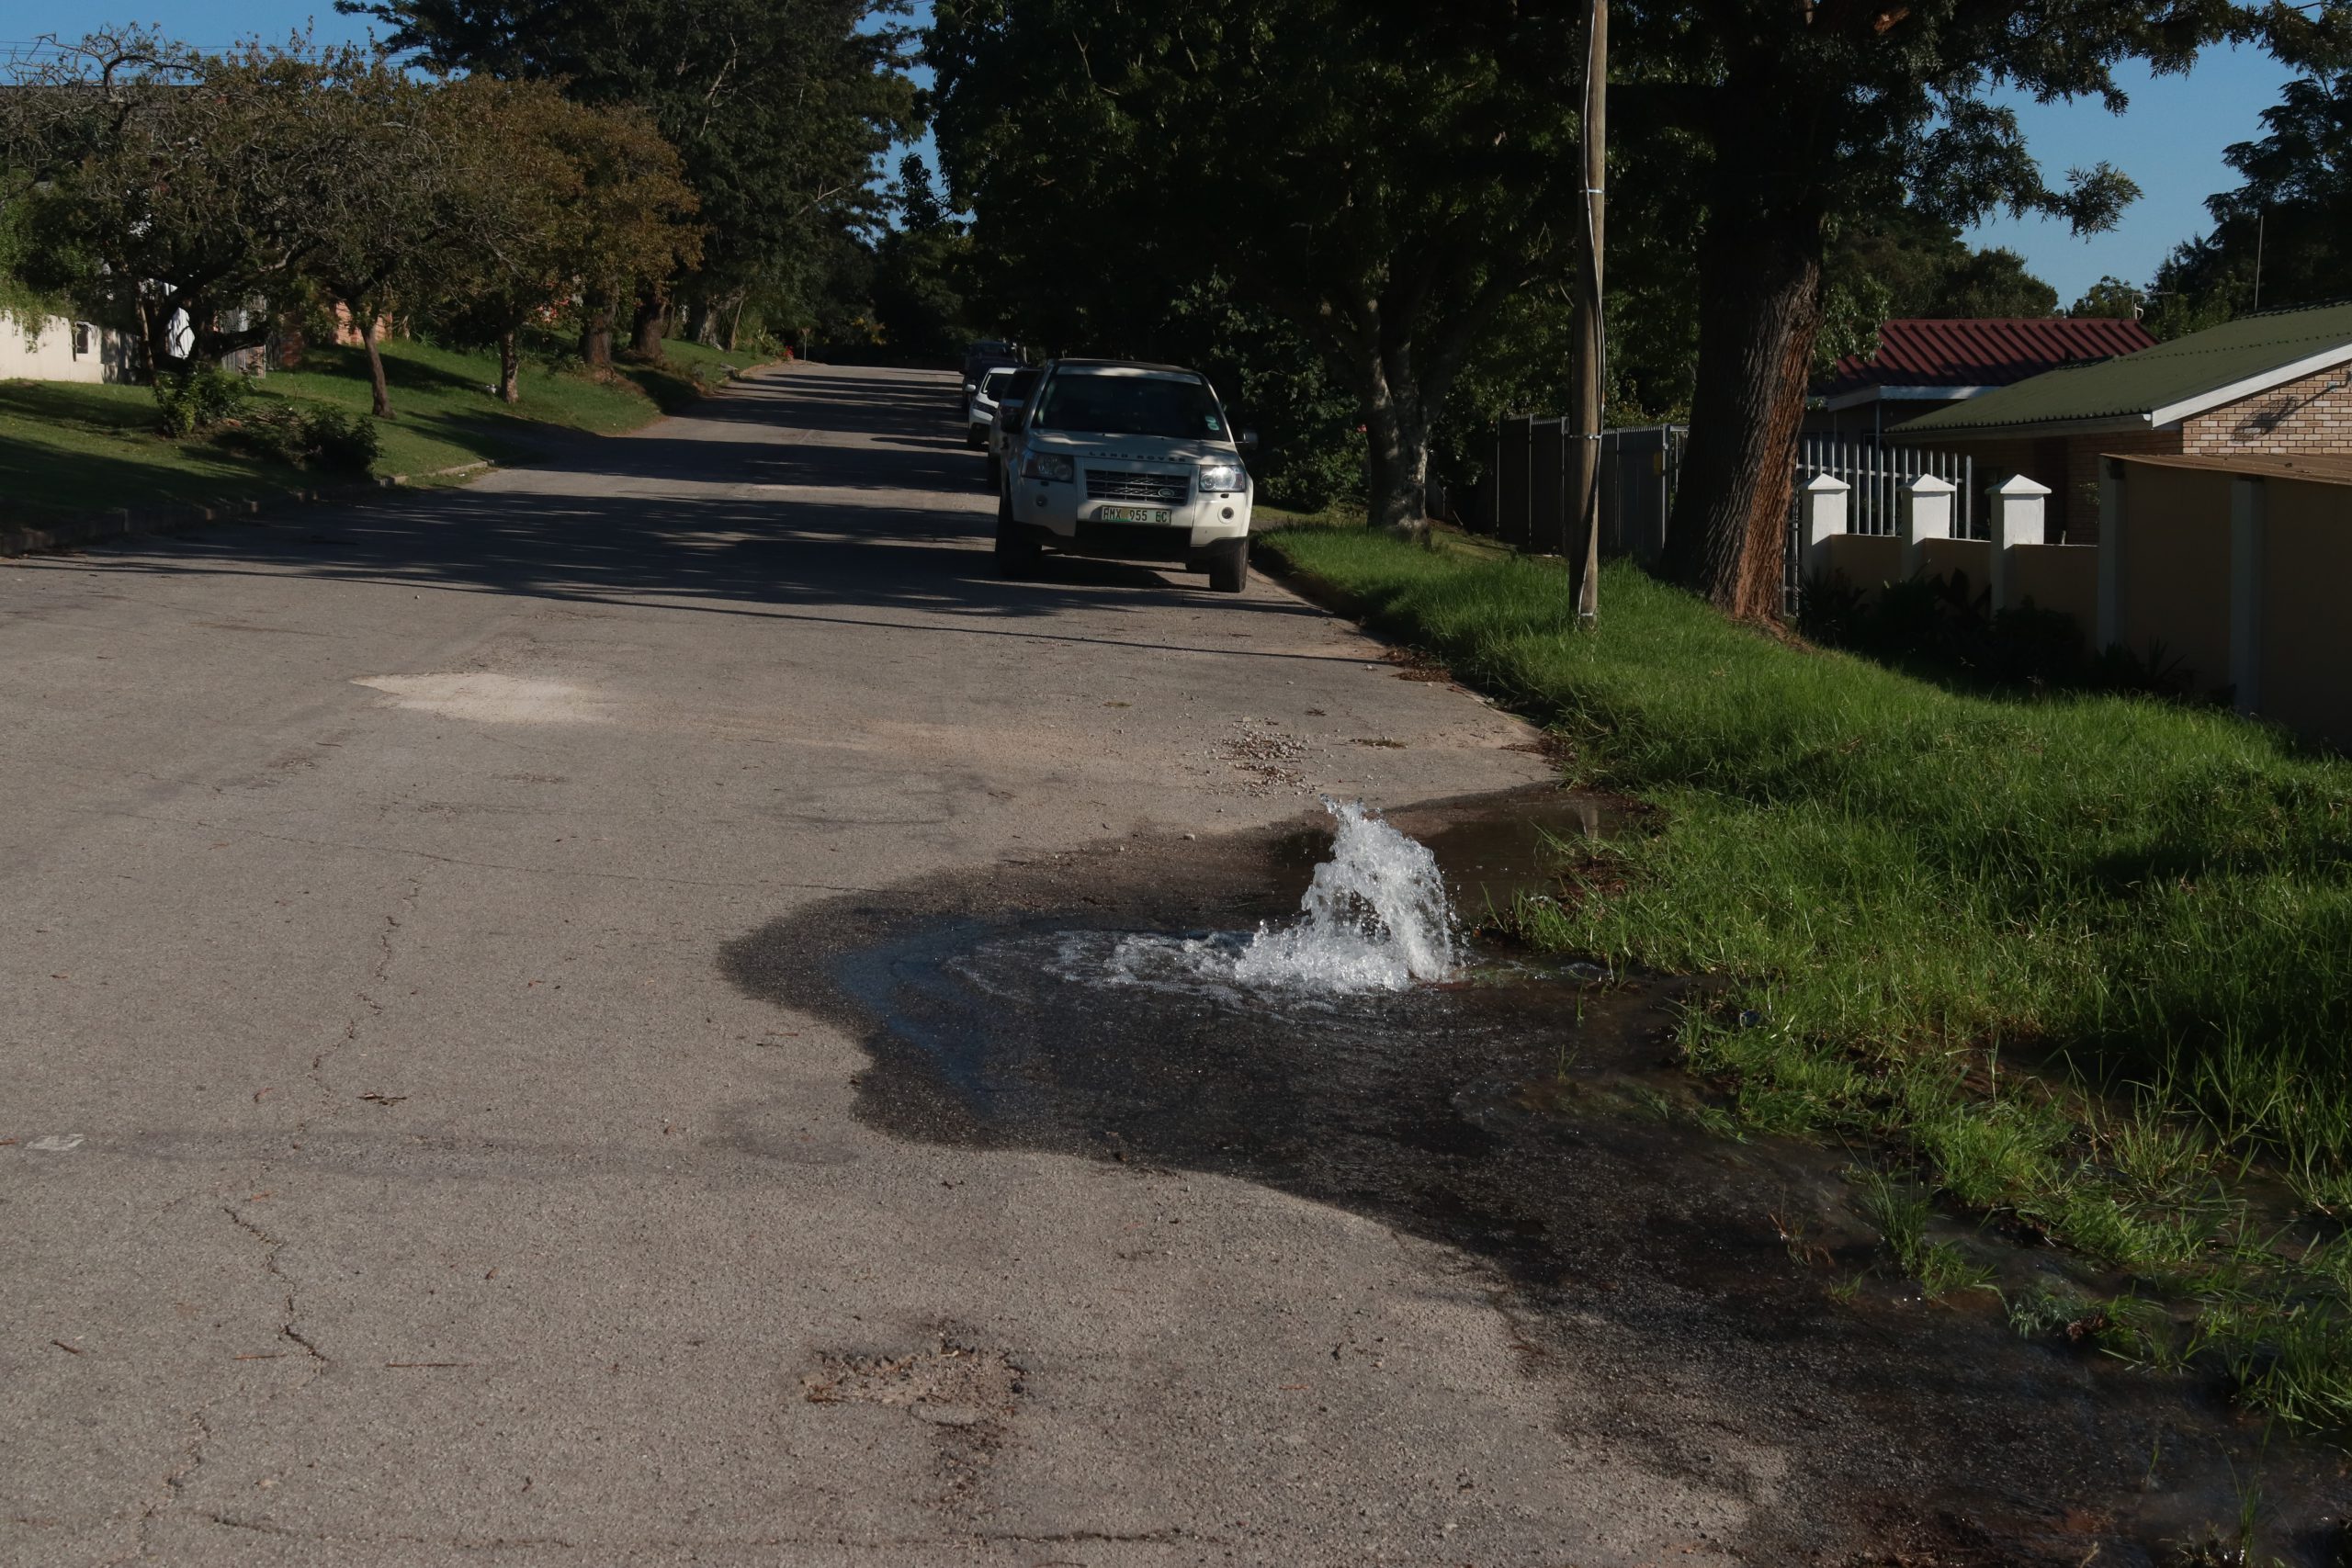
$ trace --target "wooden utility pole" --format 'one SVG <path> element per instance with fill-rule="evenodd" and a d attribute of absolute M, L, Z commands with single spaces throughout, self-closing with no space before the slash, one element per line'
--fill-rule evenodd
<path fill-rule="evenodd" d="M 1602 305 L 1608 38 L 1607 0 L 1592 0 L 1582 118 L 1584 176 L 1583 204 L 1586 259 L 1576 299 L 1575 333 L 1578 360 L 1566 500 L 1572 522 L 1567 541 L 1578 624 L 1590 625 L 1597 621 L 1600 545 L 1600 467 L 1601 449 L 1604 330 Z"/>

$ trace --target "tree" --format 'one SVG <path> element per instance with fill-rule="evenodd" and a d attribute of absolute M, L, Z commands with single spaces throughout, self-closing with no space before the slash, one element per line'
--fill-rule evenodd
<path fill-rule="evenodd" d="M 663 331 L 681 295 L 699 312 L 698 332 L 714 304 L 771 284 L 843 227 L 868 224 L 881 210 L 872 165 L 894 138 L 915 128 L 915 95 L 902 70 L 907 35 L 899 27 L 866 25 L 904 9 L 904 0 L 338 0 L 339 11 L 371 17 L 391 28 L 389 47 L 437 67 L 508 80 L 555 81 L 573 99 L 594 106 L 636 105 L 677 151 L 708 230 L 695 273 L 640 279 L 630 299 L 632 345 L 644 357 L 658 357 Z M 583 346 L 594 360 L 609 343 L 610 314 L 625 302 L 593 293 Z"/>
<path fill-rule="evenodd" d="M 2352 293 L 2352 71 L 2316 72 L 2287 83 L 2279 103 L 2263 112 L 2266 136 L 2229 147 L 2224 159 L 2243 179 L 2236 188 L 2210 197 L 2206 205 L 2216 224 L 2211 233 L 2186 242 L 2166 259 L 2154 284 L 2160 308 L 2152 314 L 2152 330 L 2173 330 L 2210 323 L 2245 310 L 2314 303 Z"/>
<path fill-rule="evenodd" d="M 546 82 L 509 82 L 481 74 L 450 82 L 437 90 L 433 108 L 453 158 L 451 232 L 463 237 L 443 285 L 443 324 L 460 339 L 493 344 L 501 352 L 500 396 L 510 404 L 519 402 L 519 338 L 524 328 L 592 290 L 607 299 L 632 293 L 643 277 L 665 278 L 695 263 L 701 241 L 693 193 L 684 186 L 680 159 L 641 109 L 575 104 Z"/>
<path fill-rule="evenodd" d="M 1959 318 L 2044 318 L 2055 315 L 2059 299 L 2055 288 L 2029 271 L 2023 257 L 2012 250 L 1998 247 L 1973 250 L 1946 274 L 1939 296 L 1931 306 L 1916 312 L 1922 316 Z"/>
<path fill-rule="evenodd" d="M 887 344 L 911 357 L 934 359 L 953 355 L 974 335 L 967 301 L 972 246 L 961 225 L 951 219 L 939 199 L 928 167 L 919 154 L 908 153 L 900 162 L 900 177 L 892 193 L 901 221 L 876 243 L 872 289 L 875 316 Z"/>
<path fill-rule="evenodd" d="M 1883 288 L 1884 318 L 2041 317 L 2054 314 L 2058 302 L 2055 289 L 2026 270 L 2022 257 L 2006 249 L 1979 250 L 1968 245 L 1955 223 L 1907 204 L 1839 223 L 1833 233 L 1824 265 L 1825 290 L 1858 291 L 1868 283 Z"/>
<path fill-rule="evenodd" d="M 2132 320 L 2139 318 L 2148 302 L 2148 297 L 2144 290 L 2112 276 L 2104 276 L 2079 297 L 2068 310 L 2069 316 L 2079 319 L 2112 319 Z"/>
<path fill-rule="evenodd" d="M 225 56 L 203 56 L 140 28 L 93 34 L 79 43 L 36 55 L 0 96 L 0 164 L 20 175 L 6 196 L 23 243 L 19 269 L 32 287 L 66 291 L 98 312 L 136 321 L 151 371 L 175 372 L 265 342 L 269 325 L 258 304 L 289 286 L 327 236 L 320 219 L 354 172 L 352 143 L 315 123 L 316 94 L 339 70 L 338 56 L 313 52 L 301 39 L 282 51 L 253 46 Z"/>
<path fill-rule="evenodd" d="M 1905 205 L 1837 226 L 1825 256 L 1821 289 L 1821 324 L 1814 342 L 1813 376 L 1826 378 L 1842 357 L 1876 352 L 1883 322 L 1893 319 L 2035 318 L 2053 315 L 2058 301 L 2055 289 L 2026 270 L 2022 257 L 2006 249 L 1977 250 L 1966 244 L 1957 226 L 1913 206 Z"/>
<path fill-rule="evenodd" d="M 1499 0 L 1448 7 L 1336 0 L 1106 6 L 1082 0 L 939 0 L 924 50 L 937 74 L 939 143 L 954 197 L 973 210 L 982 252 L 1004 258 L 1041 327 L 1061 340 L 1115 351 L 1116 337 L 1098 330 L 1130 310 L 1102 286 L 1159 300 L 1214 270 L 1231 279 L 1237 300 L 1295 322 L 1359 406 L 1367 430 L 1371 513 L 1379 523 L 1417 524 L 1425 511 L 1430 426 L 1464 366 L 1511 299 L 1574 261 L 1575 114 L 1557 89 L 1577 40 L 1574 28 Z"/>
<path fill-rule="evenodd" d="M 2295 51 L 2339 48 L 2344 8 L 2330 4 L 2315 17 L 2251 0 L 2071 0 L 2029 8 L 2006 0 L 1704 0 L 1699 5 L 1620 0 L 1620 84 L 1611 90 L 1613 123 L 1694 138 L 1706 149 L 1706 171 L 1689 196 L 1706 210 L 1698 252 L 1701 348 L 1690 439 L 1668 545 L 1668 571 L 1737 615 L 1775 614 L 1796 434 L 1823 306 L 1823 273 L 1830 235 L 1840 221 L 1913 205 L 1935 218 L 1963 225 L 1997 208 L 2062 216 L 2081 231 L 2109 224 L 2135 188 L 2111 166 L 2075 171 L 2061 187 L 2049 185 L 2028 152 L 2013 115 L 1985 96 L 2002 85 L 2052 98 L 2095 95 L 2121 108 L 2113 69 L 2125 59 L 2144 59 L 2159 71 L 2183 71 L 2208 43 L 2259 38 Z"/>
<path fill-rule="evenodd" d="M 462 227 L 453 125 L 436 112 L 434 87 L 351 49 L 332 54 L 309 89 L 316 135 L 334 147 L 342 176 L 332 183 L 311 218 L 318 231 L 301 266 L 345 311 L 362 345 L 369 372 L 373 414 L 381 420 L 394 417 L 378 333 L 385 317 L 404 296 L 414 299 L 430 292 L 435 273 L 447 270 L 458 248 L 479 239 Z"/>

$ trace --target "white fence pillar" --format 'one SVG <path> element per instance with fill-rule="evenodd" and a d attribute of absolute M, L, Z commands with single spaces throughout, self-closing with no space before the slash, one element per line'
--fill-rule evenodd
<path fill-rule="evenodd" d="M 1917 575 L 1926 565 L 1925 542 L 1930 539 L 1950 539 L 1957 487 L 1948 480 L 1933 475 L 1922 475 L 1905 481 L 1901 490 L 1899 531 L 1903 543 L 1902 574 L 1906 578 Z"/>
<path fill-rule="evenodd" d="M 2259 710 L 2260 692 L 2266 494 L 2262 479 L 2243 477 L 2233 479 L 2231 515 L 2230 658 L 2233 705 L 2238 712 L 2250 715 Z"/>
<path fill-rule="evenodd" d="M 2025 476 L 2016 474 L 1993 491 L 1990 524 L 1991 560 L 1991 602 L 1994 611 L 2016 607 L 2019 597 L 2014 590 L 2009 550 L 2017 546 L 2038 546 L 2046 543 L 2048 488 Z"/>
<path fill-rule="evenodd" d="M 1799 535 L 1802 550 L 1802 571 L 1804 581 L 1825 581 L 1828 573 L 1828 538 L 1848 532 L 1849 483 L 1828 473 L 1815 473 L 1799 488 Z"/>

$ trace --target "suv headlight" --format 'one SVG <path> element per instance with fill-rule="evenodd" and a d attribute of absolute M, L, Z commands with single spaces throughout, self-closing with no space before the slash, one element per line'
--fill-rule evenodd
<path fill-rule="evenodd" d="M 1245 466 L 1238 461 L 1218 461 L 1204 465 L 1200 472 L 1200 483 L 1204 491 L 1224 493 L 1238 492 L 1249 489 L 1249 478 Z"/>
<path fill-rule="evenodd" d="M 1047 453 L 1032 453 L 1025 459 L 1021 472 L 1023 478 L 1054 482 L 1070 482 L 1074 477 L 1074 464 L 1070 457 Z"/>

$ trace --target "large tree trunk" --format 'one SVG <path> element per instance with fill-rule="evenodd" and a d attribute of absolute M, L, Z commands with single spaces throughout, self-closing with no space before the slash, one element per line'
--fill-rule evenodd
<path fill-rule="evenodd" d="M 1781 614 L 1784 560 L 1795 455 L 1813 352 L 1821 319 L 1822 217 L 1809 203 L 1774 204 L 1770 175 L 1728 152 L 1714 179 L 1714 197 L 1699 265 L 1700 353 L 1687 447 L 1662 564 L 1665 574 L 1741 619 L 1765 619 Z"/>
<path fill-rule="evenodd" d="M 612 300 L 610 291 L 599 286 L 587 290 L 583 298 L 582 324 L 579 351 L 583 363 L 592 369 L 607 368 L 612 360 Z"/>
<path fill-rule="evenodd" d="M 1426 519 L 1429 439 L 1419 388 L 1390 383 L 1385 378 L 1368 390 L 1365 408 L 1368 445 L 1368 520 L 1374 527 L 1394 526 L 1419 528 Z"/>
<path fill-rule="evenodd" d="M 689 301 L 684 311 L 682 333 L 688 341 L 707 345 L 710 344 L 715 333 L 713 304 L 707 294 L 697 292 Z"/>
<path fill-rule="evenodd" d="M 667 301 L 659 290 L 650 287 L 639 293 L 635 309 L 632 334 L 632 354 L 637 359 L 648 363 L 659 363 L 664 356 L 663 342 L 668 321 Z"/>
<path fill-rule="evenodd" d="M 503 402 L 511 406 L 520 404 L 518 334 L 512 329 L 502 334 L 499 344 L 501 359 L 499 394 Z"/>
<path fill-rule="evenodd" d="M 353 321 L 361 338 L 369 371 L 373 414 L 379 419 L 392 419 L 394 415 L 390 402 L 387 378 L 378 340 L 378 322 L 376 310 L 353 304 L 350 308 Z"/>

